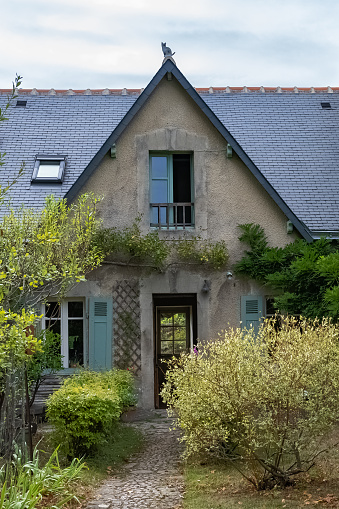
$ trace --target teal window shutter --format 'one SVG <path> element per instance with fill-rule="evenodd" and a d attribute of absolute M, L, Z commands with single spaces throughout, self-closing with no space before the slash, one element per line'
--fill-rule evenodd
<path fill-rule="evenodd" d="M 89 368 L 97 371 L 104 370 L 112 369 L 112 323 L 113 303 L 112 298 L 101 298 L 91 297 L 89 301 Z"/>
<path fill-rule="evenodd" d="M 263 296 L 248 295 L 250 296 L 241 296 L 241 327 L 249 329 L 253 327 L 256 333 L 257 332 L 260 324 L 260 320 L 263 316 Z"/>

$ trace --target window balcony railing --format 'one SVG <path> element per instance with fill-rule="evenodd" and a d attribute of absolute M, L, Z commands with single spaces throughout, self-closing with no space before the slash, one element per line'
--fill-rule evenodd
<path fill-rule="evenodd" d="M 151 203 L 151 226 L 161 229 L 183 229 L 194 226 L 194 203 Z"/>

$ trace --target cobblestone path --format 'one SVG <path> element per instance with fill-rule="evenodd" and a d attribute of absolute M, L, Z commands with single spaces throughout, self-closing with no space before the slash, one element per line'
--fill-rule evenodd
<path fill-rule="evenodd" d="M 87 503 L 86 509 L 180 509 L 184 487 L 180 457 L 181 447 L 177 439 L 177 433 L 169 430 L 172 420 L 167 417 L 167 412 L 162 410 L 156 410 L 147 416 L 147 420 L 139 420 L 128 424 L 138 428 L 145 435 L 145 445 L 142 451 L 131 458 L 121 471 L 110 478 L 97 490 L 95 498 Z"/>

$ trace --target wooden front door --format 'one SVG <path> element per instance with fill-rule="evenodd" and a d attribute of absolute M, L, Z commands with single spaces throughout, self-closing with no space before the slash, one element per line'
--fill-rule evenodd
<path fill-rule="evenodd" d="M 182 353 L 188 352 L 193 347 L 195 336 L 194 332 L 195 326 L 193 301 L 190 305 L 180 305 L 180 302 L 189 304 L 189 300 L 185 299 L 178 299 L 178 303 L 171 302 L 172 305 L 155 305 L 155 336 L 156 340 L 155 357 L 155 404 L 156 408 L 163 408 L 166 406 L 163 402 L 160 395 L 161 388 L 165 380 L 167 366 L 166 361 L 174 357 L 178 357 Z"/>

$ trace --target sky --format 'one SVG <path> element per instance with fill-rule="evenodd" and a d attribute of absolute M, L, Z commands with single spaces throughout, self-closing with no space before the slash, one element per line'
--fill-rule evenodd
<path fill-rule="evenodd" d="M 194 87 L 221 86 L 249 86 L 284 87 L 339 86 L 339 0 L 333 0 L 0 0 L 0 88 L 10 88 L 16 73 L 23 76 L 23 88 L 69 89 L 136 88 L 145 87 L 162 64 L 161 42 L 165 42 L 172 49 L 177 66 Z"/>

